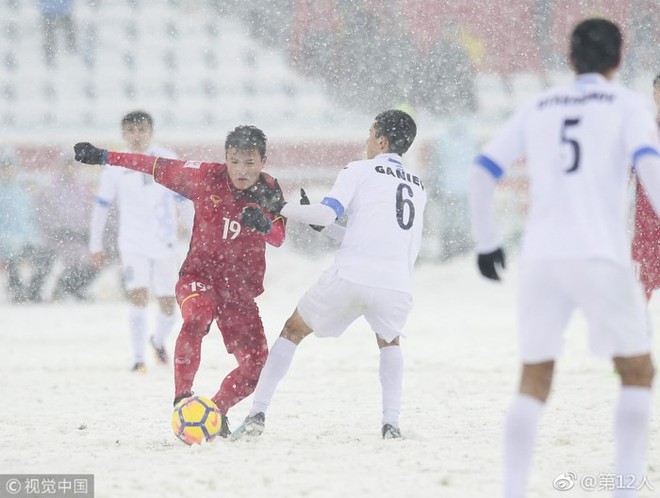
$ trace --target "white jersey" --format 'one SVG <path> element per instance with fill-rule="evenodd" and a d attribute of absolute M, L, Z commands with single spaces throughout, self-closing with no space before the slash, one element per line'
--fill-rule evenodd
<path fill-rule="evenodd" d="M 102 252 L 102 242 L 108 206 L 116 201 L 118 208 L 118 248 L 120 253 L 139 255 L 155 259 L 169 257 L 175 250 L 177 231 L 177 219 L 176 202 L 184 200 L 181 196 L 154 182 L 151 175 L 115 166 L 105 165 L 101 176 L 90 233 L 90 252 Z M 171 151 L 151 146 L 144 154 L 175 159 L 176 155 Z"/>
<path fill-rule="evenodd" d="M 322 203 L 332 208 L 338 217 L 345 213 L 348 219 L 343 239 L 335 261 L 340 277 L 349 281 L 375 287 L 411 292 L 411 280 L 414 264 L 420 248 L 426 195 L 422 181 L 418 176 L 404 169 L 400 156 L 396 154 L 381 154 L 373 159 L 350 162 L 339 174 L 333 187 Z"/>
<path fill-rule="evenodd" d="M 515 115 L 477 159 L 477 163 L 499 179 L 516 160 L 525 159 L 530 182 L 529 193 L 530 205 L 521 258 L 530 259 L 567 259 L 602 258 L 623 264 L 630 263 L 630 242 L 627 230 L 629 180 L 632 166 L 645 154 L 658 154 L 660 150 L 656 127 L 651 109 L 642 97 L 598 74 L 579 75 L 575 82 L 545 92 Z"/>

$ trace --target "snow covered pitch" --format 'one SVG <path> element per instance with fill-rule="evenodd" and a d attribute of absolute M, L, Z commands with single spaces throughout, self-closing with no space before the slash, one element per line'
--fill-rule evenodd
<path fill-rule="evenodd" d="M 377 344 L 365 321 L 356 322 L 341 339 L 321 339 L 311 336 L 302 343 L 268 413 L 265 433 L 257 441 L 216 441 L 208 445 L 189 447 L 178 441 L 170 429 L 173 389 L 173 371 L 150 363 L 147 375 L 129 373 L 130 362 L 125 302 L 117 300 L 85 304 L 14 306 L 0 303 L 0 373 L 3 407 L 0 411 L 0 474 L 95 474 L 96 497 L 221 497 L 236 498 L 433 497 L 464 498 L 500 496 L 502 418 L 518 380 L 515 323 L 516 262 L 514 257 L 501 285 L 480 278 L 471 256 L 443 266 L 419 263 L 416 274 L 415 306 L 407 326 L 408 338 L 402 341 L 406 365 L 402 420 L 403 442 L 380 439 L 380 393 Z M 607 496 L 608 477 L 613 470 L 612 417 L 619 382 L 609 362 L 588 356 L 583 320 L 575 316 L 568 332 L 564 356 L 558 364 L 555 386 L 540 426 L 539 441 L 530 483 L 530 498 Z M 270 345 L 303 292 L 332 260 L 330 255 L 311 261 L 286 246 L 269 251 L 265 294 L 258 299 Z M 225 352 L 215 325 L 204 343 L 201 367 L 195 383 L 195 393 L 210 396 L 235 363 Z M 639 496 L 647 498 L 660 494 L 660 396 L 654 397 L 647 476 L 649 483 Z M 552 488 L 554 479 L 570 472 L 592 478 L 594 492 L 580 487 L 579 481 L 572 490 L 561 492 Z M 249 409 L 250 397 L 229 412 L 230 423 L 236 428 Z M 660 305 L 657 298 L 650 305 L 651 321 L 660 328 Z"/>

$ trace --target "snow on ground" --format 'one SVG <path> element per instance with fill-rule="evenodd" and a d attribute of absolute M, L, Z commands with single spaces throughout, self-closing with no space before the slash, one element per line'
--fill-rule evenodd
<path fill-rule="evenodd" d="M 266 431 L 257 441 L 219 442 L 190 448 L 177 441 L 170 428 L 173 382 L 171 369 L 150 365 L 147 375 L 131 374 L 126 304 L 116 300 L 85 304 L 0 305 L 0 374 L 4 404 L 0 414 L 0 473 L 94 473 L 97 497 L 283 497 L 440 497 L 463 498 L 500 496 L 502 416 L 515 389 L 518 372 L 514 326 L 516 279 L 515 259 L 502 285 L 480 279 L 471 256 L 445 265 L 419 264 L 416 274 L 416 305 L 406 329 L 408 337 L 403 343 L 406 361 L 405 402 L 402 417 L 403 442 L 380 439 L 380 393 L 377 343 L 363 320 L 356 323 L 339 339 L 308 338 L 302 343 L 268 413 Z M 559 474 L 571 472 L 600 481 L 612 470 L 612 404 L 619 386 L 609 362 L 587 356 L 583 321 L 577 316 L 570 326 L 565 355 L 558 365 L 555 389 L 542 421 L 529 498 L 610 496 L 602 491 L 555 491 L 551 483 Z M 258 299 L 271 345 L 302 293 L 331 261 L 330 255 L 311 260 L 287 246 L 270 252 L 265 294 Z M 213 395 L 224 374 L 234 367 L 214 327 L 206 339 L 195 389 L 198 394 Z M 655 398 L 647 478 L 656 490 L 643 489 L 642 498 L 660 494 L 660 397 Z M 249 410 L 250 397 L 230 411 L 230 424 L 237 426 Z M 652 321 L 660 327 L 660 304 L 651 302 Z"/>

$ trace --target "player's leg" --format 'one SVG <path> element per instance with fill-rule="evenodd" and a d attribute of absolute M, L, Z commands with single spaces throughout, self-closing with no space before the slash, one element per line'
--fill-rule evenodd
<path fill-rule="evenodd" d="M 218 407 L 221 413 L 226 415 L 230 408 L 251 394 L 254 390 L 268 355 L 268 346 L 258 308 L 254 301 L 239 303 L 228 303 L 221 307 L 218 313 L 217 324 L 222 333 L 226 348 L 237 360 L 238 366 L 225 377 L 218 391 L 212 399 Z"/>
<path fill-rule="evenodd" d="M 48 65 L 53 65 L 56 51 L 56 17 L 49 15 L 44 15 L 42 19 L 43 39 L 43 44 L 42 44 L 45 60 Z"/>
<path fill-rule="evenodd" d="M 298 345 L 302 340 L 313 332 L 320 337 L 341 335 L 352 321 L 360 315 L 364 308 L 359 302 L 359 298 L 355 295 L 350 283 L 338 278 L 333 268 L 323 273 L 317 283 L 308 290 L 299 302 L 297 308 L 285 324 L 278 339 L 274 342 L 256 388 L 253 406 L 250 412 L 250 416 L 260 413 L 265 413 L 271 401 L 277 386 L 288 370 Z"/>
<path fill-rule="evenodd" d="M 574 307 L 572 300 L 564 291 L 564 279 L 571 274 L 554 262 L 532 263 L 527 262 L 521 268 L 521 281 L 518 300 L 518 318 L 520 353 L 523 364 L 518 391 L 509 406 L 505 417 L 504 432 L 504 498 L 525 496 L 536 441 L 539 421 L 551 388 L 554 369 L 554 361 L 561 353 L 564 330 Z"/>
<path fill-rule="evenodd" d="M 28 300 L 35 302 L 41 301 L 41 291 L 44 283 L 51 270 L 56 257 L 54 252 L 46 248 L 32 247 L 28 258 L 30 263 L 33 267 L 33 271 L 27 287 L 27 294 Z"/>
<path fill-rule="evenodd" d="M 176 298 L 180 308 L 183 320 L 182 326 L 176 341 L 174 356 L 175 403 L 186 395 L 190 395 L 194 379 L 201 360 L 201 352 L 202 340 L 209 330 L 210 326 L 216 315 L 216 305 L 204 282 L 200 282 L 191 276 L 182 276 L 176 284 Z"/>
<path fill-rule="evenodd" d="M 510 404 L 505 418 L 504 433 L 504 498 L 510 498 L 526 496 L 526 489 L 537 436 L 538 426 L 549 392 L 552 380 L 554 365 L 553 361 L 534 364 L 524 364 L 522 368 L 519 391 Z"/>
<path fill-rule="evenodd" d="M 243 422 L 232 434 L 232 439 L 236 440 L 246 436 L 255 437 L 263 433 L 266 421 L 266 413 L 280 382 L 284 377 L 289 369 L 298 344 L 313 331 L 307 325 L 296 310 L 286 322 L 282 331 L 267 354 L 267 357 L 259 375 L 254 391 L 254 399 L 248 415 Z"/>
<path fill-rule="evenodd" d="M 248 416 L 241 427 L 234 431 L 234 437 L 238 438 L 244 435 L 260 435 L 263 431 L 266 412 L 279 383 L 287 373 L 298 346 L 302 340 L 314 331 L 321 336 L 338 336 L 361 314 L 362 306 L 356 306 L 357 301 L 345 282 L 337 278 L 336 271 L 330 269 L 322 274 L 317 283 L 305 293 L 291 317 L 287 320 L 281 333 L 272 346 L 256 387 L 253 404 Z"/>
<path fill-rule="evenodd" d="M 301 341 L 313 331 L 305 322 L 296 309 L 286 322 L 280 335 L 273 344 L 256 386 L 254 400 L 249 416 L 253 416 L 259 413 L 265 413 L 269 406 L 279 383 L 287 373 L 297 348 Z"/>
<path fill-rule="evenodd" d="M 639 488 L 642 482 L 645 456 L 648 439 L 651 401 L 651 387 L 654 371 L 650 354 L 650 329 L 644 296 L 631 269 L 603 261 L 591 264 L 591 280 L 596 283 L 585 300 L 584 309 L 589 326 L 590 347 L 594 353 L 612 357 L 621 379 L 621 388 L 614 415 L 615 471 L 619 487 Z M 636 496 L 636 489 L 617 489 L 613 496 L 620 497 Z M 631 483 L 632 475 L 636 481 Z"/>
<path fill-rule="evenodd" d="M 152 279 L 154 292 L 158 300 L 158 309 L 155 324 L 155 329 L 150 341 L 153 348 L 157 362 L 164 365 L 168 363 L 168 355 L 166 349 L 166 340 L 172 330 L 176 319 L 175 314 L 175 302 L 174 291 L 177 280 L 177 264 L 175 255 L 172 257 L 154 261 Z"/>
<path fill-rule="evenodd" d="M 129 328 L 134 359 L 133 371 L 144 373 L 146 370 L 146 364 L 145 360 L 146 354 L 146 347 L 148 320 L 147 309 L 148 289 L 143 287 L 128 290 L 127 288 L 126 293 L 129 304 Z"/>
<path fill-rule="evenodd" d="M 7 259 L 6 264 L 7 274 L 8 280 L 7 284 L 8 284 L 7 290 L 12 303 L 21 303 L 25 301 L 26 297 L 26 288 L 22 282 L 20 268 L 21 260 L 20 256 L 13 255 Z"/>
<path fill-rule="evenodd" d="M 404 361 L 398 337 L 392 341 L 388 342 L 377 336 L 378 345 L 380 349 L 379 374 L 382 392 L 382 426 L 381 431 L 383 439 L 397 439 L 402 437 L 400 429 L 400 417 L 402 394 L 404 367 Z"/>
<path fill-rule="evenodd" d="M 173 328 L 176 318 L 174 314 L 174 306 L 175 300 L 174 296 L 162 296 L 158 298 L 158 311 L 156 316 L 156 320 L 154 333 L 150 339 L 150 343 L 154 351 L 155 357 L 157 362 L 162 365 L 167 365 L 169 360 L 166 345 L 166 340 Z"/>
<path fill-rule="evenodd" d="M 621 388 L 614 415 L 615 461 L 616 486 L 615 498 L 636 496 L 636 490 L 623 488 L 639 488 L 642 482 L 645 456 L 648 439 L 651 401 L 651 387 L 654 371 L 650 354 L 650 329 L 644 296 L 632 270 L 606 261 L 593 261 L 587 267 L 587 276 L 592 285 L 583 292 L 584 297 L 581 303 L 588 323 L 590 348 L 596 354 L 612 357 L 621 378 Z"/>
<path fill-rule="evenodd" d="M 654 375 L 654 368 L 649 354 L 630 357 L 614 357 L 614 363 L 621 378 L 621 388 L 618 401 L 615 409 L 614 426 L 615 446 L 615 473 L 621 480 L 624 487 L 631 487 L 636 489 L 620 489 L 615 492 L 614 496 L 618 498 L 637 496 L 636 491 L 644 480 L 643 471 L 649 433 L 649 420 L 652 397 L 651 388 Z"/>
<path fill-rule="evenodd" d="M 129 328 L 134 359 L 133 371 L 144 373 L 146 369 L 145 363 L 148 325 L 147 305 L 148 301 L 148 290 L 150 271 L 150 264 L 148 259 L 139 255 L 122 253 L 121 258 L 123 269 L 123 278 L 126 294 L 129 304 Z"/>
<path fill-rule="evenodd" d="M 382 392 L 382 420 L 381 431 L 383 438 L 392 439 L 401 438 L 400 423 L 400 416 L 402 400 L 404 365 L 404 360 L 399 341 L 400 336 L 413 305 L 412 296 L 408 293 L 387 289 L 380 289 L 364 286 L 356 286 L 365 302 L 370 303 L 364 316 L 376 334 L 377 343 L 380 349 L 379 374 Z"/>
<path fill-rule="evenodd" d="M 61 19 L 63 29 L 66 41 L 67 50 L 72 53 L 76 51 L 77 46 L 76 41 L 76 30 L 74 21 L 71 14 L 65 14 Z"/>

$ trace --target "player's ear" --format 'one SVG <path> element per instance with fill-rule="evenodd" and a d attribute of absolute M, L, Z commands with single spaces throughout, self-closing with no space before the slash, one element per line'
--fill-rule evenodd
<path fill-rule="evenodd" d="M 389 140 L 386 135 L 380 135 L 382 136 L 378 137 L 378 142 L 380 147 L 383 152 L 390 152 L 390 147 Z"/>
<path fill-rule="evenodd" d="M 262 156 L 261 160 L 261 164 L 262 168 L 266 166 L 267 158 L 267 156 L 265 155 L 263 156 Z"/>

